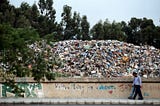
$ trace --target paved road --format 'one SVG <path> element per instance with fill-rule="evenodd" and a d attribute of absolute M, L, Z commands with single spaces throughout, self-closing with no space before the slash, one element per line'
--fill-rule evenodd
<path fill-rule="evenodd" d="M 127 105 L 91 105 L 93 104 L 87 105 L 56 105 L 42 104 L 0 104 L 0 106 L 129 106 Z M 138 106 L 160 106 L 158 105 L 135 105 Z M 128 105 L 131 106 L 136 106 L 134 105 Z"/>

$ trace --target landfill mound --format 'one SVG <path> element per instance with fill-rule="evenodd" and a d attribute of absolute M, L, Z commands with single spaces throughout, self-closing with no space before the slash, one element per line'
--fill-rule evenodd
<path fill-rule="evenodd" d="M 29 48 L 33 49 L 35 51 L 35 55 L 37 56 L 37 52 L 44 52 L 46 55 L 45 59 L 48 63 L 49 69 L 47 70 L 57 73 L 61 73 L 59 74 L 63 76 L 76 77 L 81 77 L 79 78 L 87 77 L 108 78 L 126 77 L 131 76 L 133 71 L 137 71 L 140 75 L 146 78 L 160 78 L 160 49 L 157 49 L 152 46 L 145 45 L 141 46 L 134 45 L 129 43 L 117 41 L 118 40 L 93 40 L 89 41 L 73 40 L 65 40 L 67 41 L 62 41 L 56 42 L 50 45 L 47 45 L 45 41 L 34 42 L 36 43 L 29 45 Z M 56 55 L 56 58 L 52 58 L 55 57 Z"/>
<path fill-rule="evenodd" d="M 53 44 L 52 48 L 52 52 L 59 56 L 59 57 L 64 63 L 63 62 L 63 67 L 60 68 L 54 67 L 53 71 L 69 75 L 71 77 L 90 77 L 107 78 L 132 76 L 132 74 L 133 70 L 137 70 L 139 74 L 140 75 L 147 78 L 150 77 L 160 77 L 160 50 L 155 48 L 152 46 L 146 46 L 148 45 L 141 46 L 137 46 L 129 43 L 117 41 L 118 40 L 93 40 L 89 41 L 73 40 L 68 40 L 66 41 L 60 41 Z"/>

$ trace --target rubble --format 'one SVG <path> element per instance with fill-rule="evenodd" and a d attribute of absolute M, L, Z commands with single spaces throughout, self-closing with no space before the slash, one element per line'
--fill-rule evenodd
<path fill-rule="evenodd" d="M 132 70 L 135 69 L 139 70 L 139 74 L 144 75 L 144 77 L 148 76 L 149 77 L 160 77 L 160 50 L 155 48 L 154 47 L 145 45 L 146 46 L 137 46 L 125 42 L 121 42 L 116 40 L 102 40 L 98 41 L 94 40 L 89 41 L 73 40 L 69 40 L 67 41 L 63 41 L 57 42 L 53 45 L 52 49 L 53 53 L 57 54 L 64 62 L 64 67 L 56 70 L 57 71 L 69 74 L 71 75 L 71 77 L 77 76 L 86 77 L 103 77 L 107 78 L 114 77 L 131 76 L 132 74 Z"/>
<path fill-rule="evenodd" d="M 151 46 L 143 45 L 145 46 L 136 46 L 132 44 L 115 40 L 98 40 L 100 41 L 93 40 L 89 41 L 73 40 L 65 40 L 67 41 L 63 41 L 55 42 L 51 47 L 50 45 L 44 46 L 39 46 L 38 43 L 30 46 L 30 47 L 36 51 L 40 51 L 44 50 L 45 52 L 49 52 L 47 57 L 51 57 L 54 55 L 53 54 L 58 56 L 64 63 L 63 62 L 63 67 L 53 67 L 52 71 L 61 73 L 69 75 L 71 77 L 91 77 L 106 78 L 119 77 L 123 77 L 132 76 L 132 71 L 136 69 L 137 70 L 138 70 L 140 75 L 146 77 L 144 78 L 151 77 L 160 77 L 160 50 L 155 48 Z"/>

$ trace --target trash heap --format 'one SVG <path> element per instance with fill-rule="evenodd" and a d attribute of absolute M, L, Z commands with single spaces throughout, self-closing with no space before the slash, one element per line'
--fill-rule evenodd
<path fill-rule="evenodd" d="M 116 77 L 131 76 L 133 71 L 134 70 L 138 70 L 139 74 L 145 77 L 160 77 L 160 50 L 155 48 L 154 47 L 145 45 L 146 46 L 136 46 L 132 44 L 115 40 L 102 40 L 98 41 L 94 40 L 89 41 L 73 40 L 69 40 L 67 41 L 63 41 L 57 42 L 53 45 L 52 49 L 53 53 L 54 53 L 60 57 L 60 58 L 64 63 L 62 68 L 53 69 L 53 71 L 57 71 L 58 72 L 67 74 L 72 77 L 90 77 L 107 78 Z"/>
<path fill-rule="evenodd" d="M 46 59 L 49 63 L 50 67 L 49 71 L 60 73 L 67 76 L 72 77 L 82 77 L 80 78 L 87 77 L 107 78 L 120 77 L 125 77 L 132 76 L 132 72 L 136 70 L 137 70 L 140 75 L 147 78 L 150 77 L 159 77 L 160 79 L 160 49 L 157 49 L 152 46 L 146 46 L 148 45 L 140 46 L 136 46 L 132 44 L 115 40 L 97 40 L 99 41 L 93 40 L 89 41 L 73 40 L 68 40 L 66 41 L 62 41 L 56 42 L 51 45 L 47 45 L 44 41 L 40 42 L 37 42 L 29 46 L 32 49 L 37 52 L 44 52 L 47 54 Z M 51 64 L 53 60 L 57 59 L 52 57 L 56 56 L 59 58 L 56 61 L 57 64 Z M 59 63 L 62 66 L 58 66 Z"/>

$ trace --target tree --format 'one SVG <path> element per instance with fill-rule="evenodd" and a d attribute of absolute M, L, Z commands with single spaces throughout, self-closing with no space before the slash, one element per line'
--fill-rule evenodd
<path fill-rule="evenodd" d="M 15 11 L 15 21 L 13 27 L 18 28 L 32 27 L 31 26 L 30 20 L 32 15 L 31 12 L 31 8 L 28 3 L 24 2 L 22 2 L 20 8 L 16 8 Z"/>
<path fill-rule="evenodd" d="M 72 11 L 71 13 L 72 8 L 70 6 L 66 5 L 63 6 L 63 11 L 61 15 L 62 19 L 61 24 L 64 30 L 63 33 L 64 34 L 63 38 L 64 36 L 63 40 L 67 40 L 72 38 L 74 35 L 71 34 L 73 34 L 72 21 Z"/>
<path fill-rule="evenodd" d="M 30 22 L 32 27 L 36 29 L 38 29 L 38 18 L 40 14 L 38 10 L 38 8 L 36 4 L 33 4 L 31 8 L 31 14 L 32 14 L 30 18 Z"/>
<path fill-rule="evenodd" d="M 8 0 L 1 0 L 0 3 L 0 24 L 6 23 L 9 24 L 13 25 L 15 20 L 15 15 L 14 10 L 15 10 L 14 6 L 12 6 L 10 5 Z"/>
<path fill-rule="evenodd" d="M 153 20 L 145 18 L 143 18 L 143 19 L 140 26 L 141 28 L 141 33 L 140 31 L 141 35 L 141 39 L 140 40 L 142 41 L 139 41 L 143 44 L 147 44 L 146 43 L 150 45 L 154 44 L 153 43 L 155 32 L 155 26 L 153 22 Z"/>
<path fill-rule="evenodd" d="M 111 23 L 107 20 L 109 19 L 106 19 L 104 23 L 102 21 L 98 21 L 100 22 L 96 24 L 91 30 L 92 36 L 93 34 L 93 39 L 103 40 L 103 39 L 107 40 L 108 39 L 113 40 L 117 40 L 124 41 L 125 40 L 127 36 L 126 35 L 122 30 L 122 27 L 121 23 L 118 23 L 114 21 Z"/>
<path fill-rule="evenodd" d="M 45 11 L 46 5 L 45 0 L 39 0 L 38 5 L 39 5 L 40 13 L 43 15 L 45 15 Z"/>
<path fill-rule="evenodd" d="M 6 49 L 10 49 L 12 46 L 13 38 L 12 37 L 12 33 L 14 30 L 10 25 L 6 24 L 0 24 L 0 51 Z"/>
<path fill-rule="evenodd" d="M 153 39 L 153 44 L 155 47 L 160 49 L 160 32 L 159 34 L 160 30 L 160 26 L 156 26 L 155 30 L 154 41 Z"/>
<path fill-rule="evenodd" d="M 131 18 L 130 22 L 129 22 L 127 30 L 124 32 L 128 33 L 128 35 L 127 42 L 128 42 L 139 45 L 142 44 L 146 44 L 153 45 L 155 34 L 156 33 L 155 26 L 153 22 L 153 20 L 145 18 L 141 19 L 133 18 Z"/>
<path fill-rule="evenodd" d="M 104 32 L 102 20 L 101 20 L 96 24 L 95 24 L 91 30 L 91 34 L 92 38 L 96 40 L 100 40 L 104 39 Z"/>
<path fill-rule="evenodd" d="M 73 14 L 72 22 L 71 26 L 73 31 L 72 32 L 72 36 L 77 39 L 81 39 L 80 33 L 81 27 L 81 23 L 80 25 L 81 19 L 80 14 L 75 11 Z"/>
<path fill-rule="evenodd" d="M 1 25 L 0 28 L 2 30 L 1 33 L 1 46 L 0 53 L 2 57 L 0 60 L 0 63 L 5 65 L 3 66 L 1 66 L 0 69 L 1 69 L 7 74 L 12 74 L 18 77 L 22 77 L 26 76 L 28 72 L 27 67 L 25 67 L 25 62 L 21 60 L 25 60 L 24 57 L 28 56 L 27 49 L 26 41 L 29 40 L 33 40 L 28 38 L 24 35 L 25 33 L 23 32 L 27 29 L 23 30 L 15 29 L 8 25 Z M 27 35 L 30 33 L 26 33 Z M 19 34 L 22 33 L 24 34 Z M 21 59 L 22 58 L 24 59 Z"/>
<path fill-rule="evenodd" d="M 122 27 L 122 33 L 123 31 L 125 36 L 126 34 L 126 38 L 125 41 L 127 42 L 131 42 L 132 32 L 131 26 L 130 28 L 127 23 L 123 21 L 120 22 L 122 23 L 120 23 Z"/>
<path fill-rule="evenodd" d="M 155 27 L 155 26 L 152 19 L 143 18 L 140 25 L 140 28 L 143 29 L 149 26 L 154 29 Z"/>
<path fill-rule="evenodd" d="M 104 36 L 105 41 L 106 39 L 110 39 L 111 31 L 112 26 L 108 19 L 106 19 L 103 24 Z"/>
<path fill-rule="evenodd" d="M 56 31 L 55 28 L 56 30 L 56 25 L 57 23 L 55 21 L 55 16 L 56 12 L 54 8 L 52 7 L 53 5 L 53 0 L 39 0 L 39 3 L 38 3 L 41 13 L 38 19 L 38 24 L 39 22 L 38 26 L 39 24 L 38 29 L 37 27 L 39 33 L 42 37 L 47 34 L 51 34 L 52 32 Z"/>
<path fill-rule="evenodd" d="M 54 37 L 56 41 L 63 40 L 64 36 L 63 38 L 64 34 L 63 36 L 63 28 L 61 24 L 57 24 L 56 28 L 56 32 L 57 32 L 55 36 Z"/>
<path fill-rule="evenodd" d="M 85 16 L 82 16 L 81 24 L 81 28 L 82 40 L 90 40 L 89 32 L 89 28 L 90 26 L 88 21 L 87 20 L 87 16 L 83 15 Z"/>
<path fill-rule="evenodd" d="M 126 37 L 127 37 L 123 31 L 122 32 L 122 28 L 121 23 L 118 23 L 114 21 L 112 23 L 111 34 L 110 39 L 118 40 L 121 41 L 125 41 Z"/>
<path fill-rule="evenodd" d="M 22 28 L 31 27 L 31 23 L 30 23 L 29 19 L 25 18 L 27 17 L 23 15 L 21 15 L 17 18 L 19 19 L 16 21 L 16 27 L 18 28 Z"/>
<path fill-rule="evenodd" d="M 1 0 L 0 3 L 0 12 L 3 12 L 10 7 L 9 2 L 8 0 Z"/>
<path fill-rule="evenodd" d="M 46 59 L 46 54 L 44 50 L 37 52 L 35 49 L 29 48 L 29 44 L 30 45 L 38 41 L 39 40 L 39 36 L 35 29 L 27 28 L 12 28 L 11 26 L 7 25 L 1 25 L 0 23 L 0 36 L 0 42 L 0 63 L 4 65 L 1 65 L 0 68 L 0 72 L 5 76 L 5 80 L 7 81 L 11 79 L 9 78 L 7 78 L 6 75 L 13 75 L 16 77 L 35 77 L 33 78 L 37 81 L 43 80 L 45 76 L 48 80 L 51 80 L 55 78 L 55 77 L 52 71 L 51 73 L 52 68 L 48 68 L 53 65 L 53 63 L 59 66 L 61 65 L 61 61 L 60 60 L 56 61 L 54 60 L 58 58 L 56 56 L 52 56 L 53 59 L 51 60 L 50 61 L 47 57 Z M 36 43 L 37 46 L 41 48 L 46 48 L 46 46 L 45 42 L 41 42 L 38 44 Z M 29 68 L 29 64 L 30 65 L 32 64 L 33 67 Z M 50 66 L 47 64 L 51 63 L 51 65 Z M 47 59 L 48 61 L 45 60 Z"/>
<path fill-rule="evenodd" d="M 142 20 L 140 19 L 135 18 L 131 18 L 131 19 L 128 25 L 131 29 L 131 34 L 130 35 L 132 36 L 129 36 L 130 38 L 129 37 L 130 41 L 128 42 L 135 44 L 140 44 L 140 39 L 138 39 L 143 37 L 140 37 L 140 32 L 141 28 L 140 27 Z"/>
<path fill-rule="evenodd" d="M 30 18 L 32 14 L 31 13 L 31 9 L 30 5 L 26 2 L 22 2 L 20 6 L 20 14 L 23 15 L 28 19 L 30 19 Z"/>

